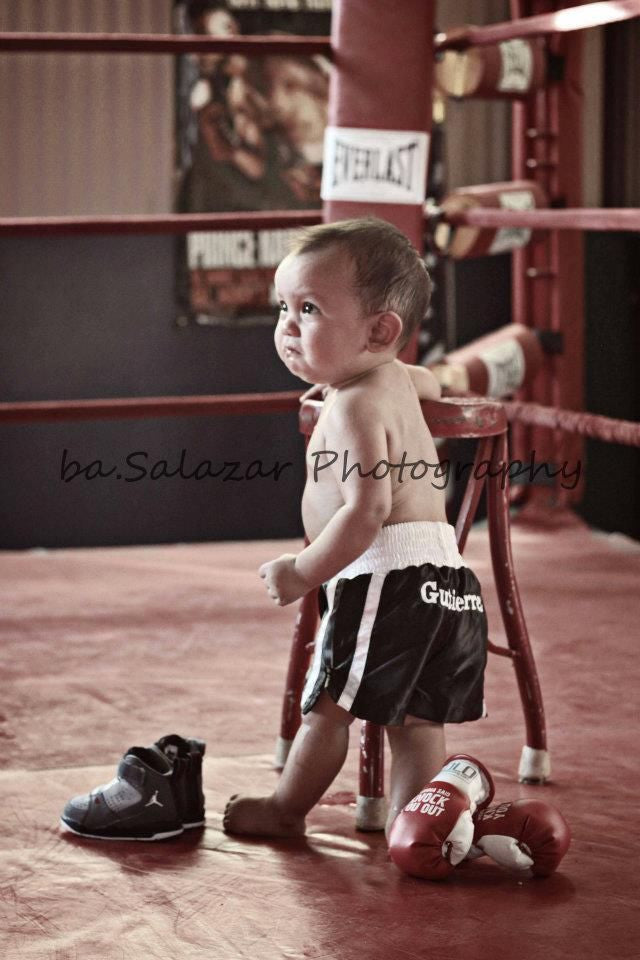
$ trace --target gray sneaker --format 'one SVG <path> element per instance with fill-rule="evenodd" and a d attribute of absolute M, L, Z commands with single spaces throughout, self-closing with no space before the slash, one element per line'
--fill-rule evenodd
<path fill-rule="evenodd" d="M 205 742 L 199 739 L 186 739 L 176 734 L 161 737 L 151 748 L 169 759 L 173 767 L 172 785 L 178 812 L 184 828 L 189 829 L 203 826 L 205 822 L 205 803 L 202 786 L 202 764 L 206 746 Z"/>
<path fill-rule="evenodd" d="M 87 838 L 152 841 L 177 836 L 183 832 L 183 826 L 173 788 L 174 767 L 170 760 L 160 751 L 144 747 L 132 747 L 125 754 L 119 764 L 115 778 L 105 785 L 98 787 L 89 793 L 75 797 L 67 803 L 61 817 L 62 827 L 76 834 Z"/>

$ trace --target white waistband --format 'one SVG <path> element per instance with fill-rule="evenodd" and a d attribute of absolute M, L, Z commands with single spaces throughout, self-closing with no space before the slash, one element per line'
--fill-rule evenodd
<path fill-rule="evenodd" d="M 388 525 L 383 527 L 376 538 L 367 550 L 332 579 L 351 578 L 367 573 L 386 574 L 393 570 L 430 563 L 436 566 L 448 566 L 456 568 L 466 566 L 458 550 L 454 528 L 449 523 L 434 521 L 415 521 Z"/>

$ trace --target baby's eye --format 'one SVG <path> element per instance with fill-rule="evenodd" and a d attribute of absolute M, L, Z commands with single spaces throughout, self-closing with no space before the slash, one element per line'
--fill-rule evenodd
<path fill-rule="evenodd" d="M 305 300 L 302 305 L 302 314 L 310 314 L 316 312 L 318 308 L 311 302 Z"/>
<path fill-rule="evenodd" d="M 279 311 L 282 312 L 287 312 L 287 306 L 285 302 L 280 300 L 279 305 Z"/>

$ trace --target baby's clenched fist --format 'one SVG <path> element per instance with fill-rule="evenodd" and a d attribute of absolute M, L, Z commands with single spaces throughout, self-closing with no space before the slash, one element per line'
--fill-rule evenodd
<path fill-rule="evenodd" d="M 285 554 L 262 565 L 259 569 L 259 576 L 264 579 L 267 591 L 277 604 L 282 606 L 287 605 L 299 599 L 309 591 L 310 586 L 295 568 L 296 554 Z"/>

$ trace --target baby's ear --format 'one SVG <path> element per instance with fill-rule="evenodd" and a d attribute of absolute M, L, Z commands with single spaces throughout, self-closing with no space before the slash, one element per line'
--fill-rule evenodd
<path fill-rule="evenodd" d="M 371 320 L 371 324 L 369 330 L 368 349 L 372 352 L 381 352 L 389 349 L 393 347 L 401 337 L 403 329 L 403 324 L 401 319 L 397 313 L 389 311 L 377 315 Z"/>

